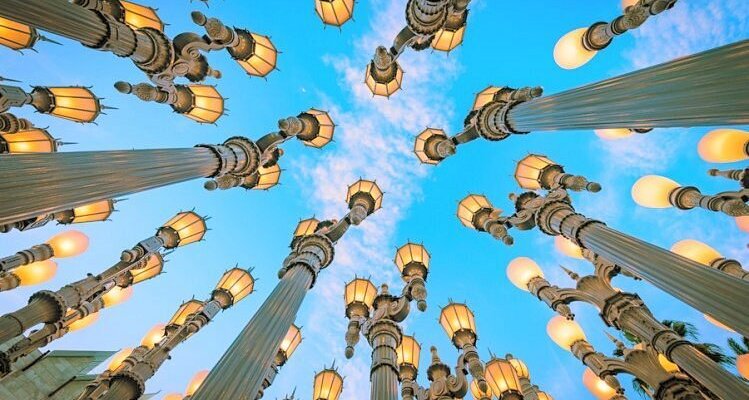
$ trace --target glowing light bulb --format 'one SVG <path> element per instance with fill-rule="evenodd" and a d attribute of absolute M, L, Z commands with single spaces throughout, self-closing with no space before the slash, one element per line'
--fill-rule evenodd
<path fill-rule="evenodd" d="M 39 284 L 48 281 L 56 274 L 57 268 L 57 264 L 51 260 L 40 261 L 18 267 L 13 270 L 13 274 L 20 280 L 19 284 L 22 286 L 27 286 Z"/>
<path fill-rule="evenodd" d="M 749 216 L 740 216 L 735 218 L 736 223 L 739 229 L 745 232 L 749 233 Z"/>
<path fill-rule="evenodd" d="M 555 343 L 565 350 L 571 351 L 571 347 L 575 342 L 587 339 L 581 327 L 574 321 L 567 320 L 565 317 L 559 315 L 552 318 L 547 325 L 547 333 Z"/>
<path fill-rule="evenodd" d="M 47 244 L 53 248 L 54 257 L 61 258 L 77 256 L 82 253 L 88 248 L 89 240 L 87 236 L 81 232 L 73 230 L 61 233 L 54 236 L 47 241 Z"/>
<path fill-rule="evenodd" d="M 511 283 L 520 289 L 525 291 L 529 291 L 528 284 L 533 278 L 538 277 L 544 278 L 543 272 L 535 261 L 526 257 L 519 257 L 514 259 L 508 264 L 507 271 L 507 276 Z"/>
<path fill-rule="evenodd" d="M 726 163 L 742 161 L 749 159 L 749 132 L 736 129 L 717 129 L 708 133 L 702 138 L 698 144 L 698 152 L 701 158 L 707 162 L 720 163 Z"/>
<path fill-rule="evenodd" d="M 647 175 L 639 179 L 633 186 L 631 192 L 632 197 L 637 204 L 644 207 L 653 208 L 667 208 L 672 207 L 669 198 L 671 192 L 680 186 L 678 183 L 668 178 L 656 175 Z"/>
<path fill-rule="evenodd" d="M 152 348 L 165 337 L 165 330 L 166 324 L 157 324 L 146 333 L 141 342 L 141 345 L 150 348 Z"/>
<path fill-rule="evenodd" d="M 114 286 L 109 292 L 105 293 L 102 297 L 105 307 L 111 307 L 122 303 L 128 300 L 132 296 L 133 290 L 133 286 L 129 286 L 125 288 L 122 288 L 118 286 Z"/>
<path fill-rule="evenodd" d="M 580 259 L 584 259 L 582 252 L 582 249 L 570 240 L 562 236 L 555 236 L 554 241 L 554 245 L 557 251 L 569 257 Z"/>
<path fill-rule="evenodd" d="M 116 370 L 131 353 L 133 349 L 131 348 L 124 348 L 116 353 L 111 360 L 108 366 L 108 370 L 112 371 Z"/>
<path fill-rule="evenodd" d="M 595 134 L 599 137 L 606 140 L 619 140 L 631 136 L 635 133 L 629 129 L 623 128 L 612 128 L 610 129 L 598 129 L 594 130 Z"/>
<path fill-rule="evenodd" d="M 686 239 L 675 243 L 671 248 L 671 252 L 675 253 L 681 256 L 702 264 L 708 266 L 715 260 L 722 258 L 722 255 L 717 250 L 702 242 L 691 239 Z"/>
<path fill-rule="evenodd" d="M 586 368 L 583 374 L 583 383 L 586 388 L 599 400 L 608 400 L 616 395 L 616 391 L 608 385 L 605 381 L 601 379 L 594 373 L 588 368 Z"/>
<path fill-rule="evenodd" d="M 583 38 L 589 28 L 579 28 L 568 33 L 558 40 L 554 48 L 554 60 L 562 69 L 575 69 L 587 63 L 596 55 L 597 51 L 587 50 L 583 45 Z"/>
<path fill-rule="evenodd" d="M 707 314 L 703 314 L 704 318 L 709 322 L 714 325 L 720 328 L 730 332 L 736 332 L 733 329 L 718 321 L 709 315 Z"/>

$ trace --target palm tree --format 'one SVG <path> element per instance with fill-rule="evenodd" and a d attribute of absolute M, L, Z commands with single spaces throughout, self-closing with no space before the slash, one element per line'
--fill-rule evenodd
<path fill-rule="evenodd" d="M 734 352 L 737 355 L 736 360 L 736 366 L 739 373 L 745 380 L 749 381 L 749 338 L 743 337 L 740 342 L 732 338 L 728 338 L 728 345 Z"/>

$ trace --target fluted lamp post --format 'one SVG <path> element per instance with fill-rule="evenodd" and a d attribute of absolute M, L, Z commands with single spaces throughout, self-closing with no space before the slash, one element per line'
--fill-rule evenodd
<path fill-rule="evenodd" d="M 48 214 L 93 202 L 202 177 L 212 178 L 205 185 L 208 190 L 238 187 L 266 189 L 276 183 L 280 170 L 272 170 L 283 153 L 279 145 L 295 137 L 308 146 L 318 148 L 323 147 L 332 140 L 335 126 L 327 113 L 312 108 L 296 116 L 279 120 L 279 131 L 267 134 L 256 141 L 240 136 L 231 137 L 220 145 L 198 145 L 193 148 L 138 150 L 71 152 L 49 154 L 18 154 L 11 157 L 0 156 L 0 196 L 4 201 L 0 203 L 0 225 Z"/>
<path fill-rule="evenodd" d="M 102 109 L 107 108 L 101 105 L 100 101 L 89 88 L 77 86 L 65 87 L 52 87 L 36 86 L 29 94 L 20 87 L 5 85 L 0 85 L 0 112 L 6 112 L 12 107 L 20 107 L 31 104 L 38 112 L 55 116 L 61 118 L 83 123 L 92 122 L 100 115 Z"/>
<path fill-rule="evenodd" d="M 638 205 L 649 208 L 669 208 L 673 207 L 683 210 L 698 208 L 716 212 L 720 212 L 733 217 L 745 216 L 749 215 L 749 207 L 746 203 L 749 199 L 749 189 L 744 188 L 734 191 L 728 191 L 712 195 L 703 195 L 698 188 L 691 186 L 681 186 L 678 182 L 659 175 L 646 175 L 634 183 L 631 193 L 634 200 Z"/>
<path fill-rule="evenodd" d="M 179 213 L 158 229 L 155 235 L 145 239 L 132 248 L 121 252 L 120 261 L 98 275 L 89 274 L 86 278 L 67 285 L 56 291 L 43 290 L 32 295 L 28 304 L 18 310 L 0 317 L 0 343 L 6 342 L 38 324 L 44 324 L 42 328 L 35 331 L 0 354 L 0 372 L 8 373 L 12 362 L 36 349 L 44 346 L 67 333 L 70 325 L 97 312 L 109 304 L 122 300 L 123 292 L 133 285 L 159 275 L 163 268 L 163 260 L 160 253 L 161 249 L 173 249 L 201 240 L 206 232 L 206 226 L 203 218 L 191 211 Z M 116 296 L 111 296 L 114 289 Z"/>
<path fill-rule="evenodd" d="M 513 259 L 508 266 L 507 275 L 510 281 L 521 290 L 528 291 L 562 316 L 572 320 L 574 316 L 568 305 L 578 301 L 589 303 L 598 309 L 601 317 L 607 325 L 633 335 L 678 365 L 696 381 L 723 399 L 740 399 L 749 396 L 749 387 L 719 365 L 707 357 L 693 344 L 657 320 L 639 296 L 614 288 L 610 280 L 619 273 L 619 267 L 601 258 L 588 253 L 595 268 L 595 273 L 583 277 L 563 267 L 565 271 L 576 283 L 576 288 L 561 288 L 548 282 L 538 264 L 530 258 L 520 257 Z"/>
<path fill-rule="evenodd" d="M 401 88 L 403 77 L 403 71 L 396 59 L 409 47 L 416 51 L 420 51 L 431 47 L 436 50 L 449 52 L 462 43 L 468 14 L 467 7 L 471 0 L 408 0 L 406 7 L 406 26 L 397 34 L 390 49 L 380 45 L 376 50 L 374 57 L 367 66 L 365 76 L 365 83 L 373 95 L 389 97 Z"/>
<path fill-rule="evenodd" d="M 746 271 L 737 260 L 729 259 L 725 257 L 715 249 L 704 243 L 693 239 L 685 239 L 676 243 L 671 247 L 671 251 L 682 256 L 704 265 L 708 266 L 740 279 L 749 280 L 749 271 Z"/>
<path fill-rule="evenodd" d="M 315 6 L 315 11 L 324 24 L 333 26 L 340 27 L 352 18 L 356 0 L 314 0 Z"/>
<path fill-rule="evenodd" d="M 538 87 L 511 88 L 491 86 L 478 94 L 474 106 L 465 117 L 463 130 L 451 137 L 439 129 L 431 128 L 418 135 L 413 148 L 421 161 L 430 164 L 436 164 L 455 153 L 459 145 L 481 138 L 491 141 L 499 141 L 536 131 L 552 131 L 630 128 L 642 130 L 663 127 L 683 127 L 729 125 L 744 125 L 749 123 L 749 101 L 738 88 L 749 86 L 749 77 L 742 73 L 736 63 L 749 63 L 749 39 L 721 47 L 552 95 L 541 97 L 542 89 Z"/>
<path fill-rule="evenodd" d="M 678 371 L 667 371 L 661 364 L 656 353 L 652 348 L 628 349 L 620 342 L 616 341 L 617 347 L 624 353 L 624 358 L 608 357 L 598 351 L 588 342 L 582 329 L 576 322 L 569 320 L 562 316 L 556 316 L 550 320 L 547 326 L 547 332 L 553 341 L 562 348 L 570 352 L 599 377 L 620 394 L 624 392 L 615 375 L 623 372 L 633 375 L 645 383 L 653 390 L 651 397 L 658 400 L 701 400 L 705 398 L 698 386 L 694 384 L 688 376 Z"/>
<path fill-rule="evenodd" d="M 4 18 L 0 18 L 0 45 L 4 46 L 10 49 L 18 51 L 29 49 L 33 50 L 37 42 L 42 41 L 51 42 L 59 45 L 59 43 L 43 36 L 35 28 Z"/>
<path fill-rule="evenodd" d="M 262 398 L 266 389 L 271 386 L 281 367 L 283 367 L 302 341 L 301 329 L 294 324 L 292 324 L 287 332 L 269 369 L 261 390 L 256 398 L 258 400 Z"/>
<path fill-rule="evenodd" d="M 673 7 L 677 0 L 640 0 L 624 8 L 624 14 L 618 17 L 611 22 L 596 22 L 589 27 L 576 29 L 562 37 L 555 46 L 553 54 L 555 62 L 564 69 L 575 69 L 587 63 L 601 50 L 605 49 L 612 41 L 614 37 L 641 26 L 651 16 L 656 15 Z"/>
<path fill-rule="evenodd" d="M 402 277 L 406 284 L 400 296 L 390 295 L 388 286 L 383 284 L 378 292 L 375 286 L 368 279 L 356 278 L 347 284 L 345 290 L 346 316 L 350 321 L 346 334 L 346 357 L 351 358 L 354 354 L 354 346 L 358 343 L 360 334 L 366 338 L 372 347 L 370 376 L 371 388 L 370 399 L 375 400 L 399 400 L 399 371 L 397 349 L 401 343 L 403 335 L 400 323 L 406 319 L 410 312 L 410 301 L 417 302 L 419 311 L 426 311 L 426 291 L 425 282 L 429 265 L 429 254 L 422 245 L 408 243 L 397 250 L 395 262 L 402 271 Z"/>
<path fill-rule="evenodd" d="M 344 379 L 338 372 L 334 362 L 330 368 L 326 368 L 316 374 L 313 383 L 313 391 L 312 400 L 338 400 L 343 390 Z"/>
<path fill-rule="evenodd" d="M 79 231 L 72 230 L 55 235 L 46 242 L 18 252 L 11 256 L 0 258 L 0 292 L 10 290 L 22 285 L 29 285 L 41 283 L 53 277 L 56 270 L 56 265 L 50 258 L 63 258 L 76 256 L 84 252 L 88 247 L 89 241 L 87 236 Z M 42 263 L 39 267 L 32 264 Z M 51 263 L 43 263 L 49 260 Z"/>
<path fill-rule="evenodd" d="M 139 347 L 135 348 L 125 360 L 117 368 L 103 372 L 84 391 L 77 399 L 82 400 L 138 400 L 144 393 L 146 381 L 152 377 L 170 356 L 171 351 L 197 333 L 215 318 L 218 313 L 231 307 L 253 292 L 254 280 L 250 271 L 236 267 L 226 271 L 212 293 L 210 298 L 203 302 L 192 300 L 183 303 L 165 326 L 159 326 L 154 339 L 150 339 L 148 334 Z"/>
<path fill-rule="evenodd" d="M 194 396 L 192 400 L 213 400 L 220 397 L 232 398 L 255 397 L 261 389 L 269 366 L 272 362 L 307 293 L 314 285 L 319 272 L 333 262 L 335 245 L 351 225 L 358 225 L 382 206 L 382 191 L 374 181 L 361 179 L 348 187 L 346 199 L 349 211 L 341 220 L 318 221 L 314 219 L 301 221 L 297 227 L 291 245 L 291 252 L 284 261 L 279 273 L 280 282 L 213 368 L 205 382 Z"/>
<path fill-rule="evenodd" d="M 545 234 L 552 236 L 563 236 L 579 247 L 607 260 L 628 273 L 648 282 L 706 314 L 711 315 L 742 334 L 749 334 L 749 318 L 740 305 L 749 302 L 749 283 L 735 278 L 713 269 L 707 268 L 698 263 L 608 227 L 602 222 L 590 219 L 576 212 L 572 205 L 567 189 L 558 186 L 539 193 L 529 191 L 518 195 L 512 193 L 511 198 L 515 203 L 515 213 L 503 217 L 501 210 L 494 208 L 486 197 L 473 194 L 466 197 L 458 205 L 458 217 L 464 226 L 488 233 L 507 244 L 513 241 L 507 229 L 530 230 L 537 227 Z"/>
<path fill-rule="evenodd" d="M 89 204 L 85 204 L 74 208 L 15 221 L 10 221 L 0 226 L 0 233 L 5 233 L 9 232 L 13 229 L 24 231 L 40 227 L 54 221 L 62 225 L 106 221 L 112 214 L 115 211 L 114 206 L 118 200 L 101 200 Z"/>

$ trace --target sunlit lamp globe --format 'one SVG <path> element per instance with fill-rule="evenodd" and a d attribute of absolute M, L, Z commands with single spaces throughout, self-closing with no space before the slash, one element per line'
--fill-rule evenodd
<path fill-rule="evenodd" d="M 595 134 L 600 138 L 607 140 L 619 140 L 631 136 L 635 133 L 629 129 L 623 128 L 611 128 L 609 129 L 598 129 L 594 130 Z"/>
<path fill-rule="evenodd" d="M 715 326 L 730 332 L 734 332 L 736 331 L 707 314 L 703 314 L 704 318 L 709 322 Z"/>
<path fill-rule="evenodd" d="M 749 354 L 745 354 L 737 356 L 736 361 L 736 366 L 739 373 L 741 377 L 745 379 L 749 379 Z"/>
<path fill-rule="evenodd" d="M 87 236 L 81 232 L 73 230 L 61 233 L 54 236 L 47 241 L 47 244 L 53 248 L 54 257 L 61 258 L 77 256 L 82 253 L 88 248 L 89 240 Z"/>
<path fill-rule="evenodd" d="M 691 239 L 686 239 L 675 243 L 670 250 L 672 252 L 696 262 L 709 266 L 714 261 L 723 257 L 717 250 L 702 242 Z"/>
<path fill-rule="evenodd" d="M 622 8 L 623 10 L 630 6 L 631 6 L 637 3 L 640 0 L 622 0 L 621 3 Z"/>
<path fill-rule="evenodd" d="M 569 257 L 580 259 L 584 259 L 582 252 L 582 249 L 570 240 L 562 236 L 555 236 L 554 241 L 554 245 L 557 251 Z"/>
<path fill-rule="evenodd" d="M 107 369 L 110 371 L 116 370 L 131 353 L 133 349 L 131 348 L 124 348 L 116 353 L 113 357 L 108 365 Z"/>
<path fill-rule="evenodd" d="M 13 274 L 19 279 L 19 286 L 29 286 L 39 284 L 47 281 L 55 276 L 58 266 L 54 261 L 50 260 L 41 261 L 32 263 L 21 266 L 13 270 Z"/>
<path fill-rule="evenodd" d="M 739 229 L 745 232 L 749 233 L 749 216 L 740 216 L 735 218 L 736 223 Z"/>
<path fill-rule="evenodd" d="M 575 69 L 587 63 L 596 55 L 597 51 L 587 50 L 583 45 L 583 38 L 589 28 L 580 28 L 572 31 L 563 36 L 556 44 L 554 48 L 554 60 L 562 69 Z"/>
<path fill-rule="evenodd" d="M 564 317 L 559 315 L 552 318 L 547 325 L 547 333 L 554 342 L 562 348 L 571 352 L 571 347 L 575 342 L 587 339 L 582 329 L 575 321 L 568 320 Z"/>
<path fill-rule="evenodd" d="M 183 395 L 179 393 L 171 393 L 164 396 L 163 400 L 183 400 Z"/>
<path fill-rule="evenodd" d="M 133 286 L 129 286 L 125 288 L 115 286 L 108 292 L 102 296 L 103 301 L 105 307 L 112 307 L 120 304 L 128 300 L 132 297 L 133 291 Z"/>
<path fill-rule="evenodd" d="M 631 194 L 634 201 L 641 206 L 651 208 L 669 208 L 673 206 L 669 201 L 669 196 L 672 191 L 680 186 L 678 183 L 668 178 L 656 175 L 647 175 L 639 179 L 632 187 Z"/>
<path fill-rule="evenodd" d="M 197 391 L 204 381 L 208 375 L 209 371 L 207 370 L 201 370 L 195 374 L 189 383 L 186 389 L 185 396 L 191 396 Z"/>
<path fill-rule="evenodd" d="M 617 395 L 616 391 L 608 385 L 605 381 L 601 379 L 593 372 L 588 368 L 586 368 L 583 374 L 583 383 L 586 388 L 599 400 L 608 400 L 612 398 Z"/>
<path fill-rule="evenodd" d="M 720 163 L 728 163 L 742 161 L 749 159 L 749 132 L 737 129 L 717 129 L 708 133 L 702 138 L 698 144 L 698 152 L 701 158 L 707 162 Z"/>
<path fill-rule="evenodd" d="M 95 312 L 79 320 L 72 323 L 68 326 L 69 332 L 80 330 L 90 326 L 96 322 L 99 318 L 99 313 Z"/>
<path fill-rule="evenodd" d="M 533 278 L 539 277 L 543 278 L 544 276 L 543 272 L 535 261 L 527 257 L 517 257 L 508 264 L 507 271 L 507 276 L 511 283 L 520 289 L 525 291 L 529 291 L 528 284 Z"/>
<path fill-rule="evenodd" d="M 157 324 L 150 329 L 142 339 L 141 345 L 150 348 L 152 348 L 164 338 L 166 334 L 165 331 L 166 324 Z"/>

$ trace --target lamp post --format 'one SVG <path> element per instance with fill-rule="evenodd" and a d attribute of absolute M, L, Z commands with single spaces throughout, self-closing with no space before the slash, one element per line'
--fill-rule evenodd
<path fill-rule="evenodd" d="M 232 137 L 220 145 L 199 145 L 194 148 L 139 150 L 71 152 L 48 154 L 21 154 L 10 157 L 0 156 L 0 195 L 4 200 L 0 206 L 0 224 L 5 224 L 67 209 L 102 199 L 107 199 L 201 177 L 213 178 L 206 185 L 207 189 L 239 187 L 251 188 L 259 185 L 260 168 L 272 168 L 282 154 L 280 144 L 295 137 L 310 147 L 322 147 L 332 140 L 334 125 L 327 113 L 313 108 L 294 117 L 289 117 L 279 121 L 279 131 L 270 133 L 255 141 L 239 136 Z"/>
<path fill-rule="evenodd" d="M 554 59 L 559 66 L 565 69 L 575 69 L 585 64 L 596 55 L 598 51 L 605 49 L 610 44 L 614 37 L 641 26 L 650 17 L 661 13 L 673 7 L 677 0 L 640 0 L 624 8 L 624 14 L 618 17 L 611 22 L 596 22 L 589 27 L 576 29 L 563 36 L 556 44 L 554 50 Z"/>
<path fill-rule="evenodd" d="M 662 366 L 657 353 L 650 347 L 635 349 L 625 348 L 623 344 L 613 338 L 619 350 L 625 354 L 623 358 L 608 357 L 598 351 L 588 342 L 582 329 L 576 322 L 566 319 L 562 316 L 556 316 L 550 320 L 547 326 L 547 332 L 554 342 L 564 349 L 569 351 L 585 365 L 619 393 L 624 393 L 615 375 L 624 372 L 633 375 L 643 382 L 652 389 L 651 398 L 658 400 L 701 400 L 705 398 L 699 388 L 690 380 L 688 376 L 678 371 L 668 371 Z"/>
<path fill-rule="evenodd" d="M 118 56 L 130 58 L 141 71 L 154 83 L 159 96 L 164 96 L 163 101 L 174 106 L 179 105 L 179 89 L 174 80 L 181 77 L 193 82 L 200 82 L 209 76 L 217 78 L 221 76 L 220 72 L 211 68 L 206 58 L 202 53 L 226 49 L 231 57 L 250 75 L 265 76 L 275 69 L 277 54 L 276 49 L 267 37 L 238 28 L 228 28 L 218 19 L 208 18 L 200 12 L 194 11 L 191 15 L 194 22 L 205 29 L 206 36 L 190 32 L 182 33 L 171 39 L 163 33 L 163 24 L 152 9 L 122 0 L 77 0 L 70 2 L 63 0 L 10 0 L 0 4 L 0 16 L 24 24 L 60 35 L 79 42 L 87 47 L 111 52 Z M 121 89 L 123 85 L 118 84 L 116 88 Z M 180 113 L 182 108 L 174 108 Z M 200 122 L 209 122 L 194 118 Z"/>
<path fill-rule="evenodd" d="M 6 342 L 14 337 L 22 334 L 28 329 L 40 323 L 45 324 L 40 330 L 32 332 L 29 337 L 15 344 L 0 357 L 0 370 L 5 373 L 9 372 L 11 363 L 20 357 L 66 334 L 70 325 L 100 310 L 107 305 L 107 296 L 117 287 L 123 289 L 159 274 L 164 266 L 160 253 L 161 248 L 172 249 L 201 240 L 205 234 L 206 226 L 203 218 L 191 211 L 179 213 L 157 230 L 156 234 L 140 242 L 132 248 L 122 252 L 119 262 L 98 275 L 89 274 L 86 278 L 67 285 L 56 291 L 39 291 L 32 295 L 28 305 L 16 311 L 0 317 L 0 343 Z"/>
<path fill-rule="evenodd" d="M 115 210 L 114 207 L 118 200 L 102 200 L 96 202 L 61 211 L 48 214 L 15 221 L 10 221 L 0 226 L 0 233 L 6 233 L 15 228 L 21 231 L 25 231 L 43 226 L 52 221 L 56 221 L 59 224 L 63 225 L 93 222 L 98 222 L 107 220 Z"/>
<path fill-rule="evenodd" d="M 197 333 L 215 318 L 218 313 L 231 307 L 253 292 L 254 280 L 249 269 L 232 268 L 224 273 L 210 297 L 205 301 L 190 300 L 182 304 L 165 327 L 160 327 L 158 339 L 150 343 L 147 337 L 142 344 L 131 352 L 116 368 L 105 371 L 84 389 L 78 400 L 137 400 L 144 394 L 146 381 L 154 375 L 165 361 L 169 359 L 171 351 Z"/>
<path fill-rule="evenodd" d="M 425 286 L 430 256 L 422 245 L 408 243 L 397 250 L 395 261 L 401 270 L 403 279 L 406 284 L 400 296 L 390 295 L 388 285 L 381 285 L 379 294 L 373 283 L 366 279 L 356 278 L 347 284 L 345 289 L 346 317 L 350 320 L 346 334 L 346 357 L 351 358 L 354 354 L 354 346 L 359 342 L 360 333 L 366 338 L 372 347 L 370 376 L 372 400 L 399 400 L 399 374 L 397 348 L 401 343 L 403 335 L 400 323 L 410 314 L 410 301 L 416 301 L 421 312 L 426 310 L 426 290 Z"/>
<path fill-rule="evenodd" d="M 744 270 L 742 266 L 738 261 L 724 257 L 716 250 L 706 244 L 696 240 L 688 239 L 677 242 L 673 245 L 670 250 L 675 253 L 711 268 L 713 268 L 740 279 L 749 280 L 749 271 Z"/>
<path fill-rule="evenodd" d="M 463 131 L 450 137 L 440 130 L 434 129 L 423 132 L 416 138 L 414 149 L 423 163 L 436 164 L 455 153 L 457 146 L 481 138 L 492 141 L 500 141 L 515 135 L 526 134 L 533 131 L 582 130 L 612 128 L 649 129 L 661 127 L 682 127 L 728 125 L 741 125 L 749 123 L 749 101 L 738 88 L 749 86 L 749 78 L 739 70 L 737 63 L 749 63 L 749 41 L 745 40 L 700 53 L 549 96 L 541 97 L 541 87 L 515 89 L 507 87 L 490 87 L 479 93 L 473 108 L 465 118 Z"/>
<path fill-rule="evenodd" d="M 108 107 L 100 105 L 100 99 L 96 97 L 90 89 L 78 86 L 64 87 L 50 87 L 36 86 L 29 94 L 20 87 L 5 85 L 0 85 L 0 112 L 6 112 L 12 107 L 20 107 L 31 104 L 38 112 L 82 123 L 92 122 L 100 115 L 101 110 Z"/>
<path fill-rule="evenodd" d="M 45 281 L 53 276 L 57 265 L 49 273 L 35 274 L 33 269 L 23 271 L 23 267 L 35 263 L 39 263 L 54 258 L 63 258 L 76 256 L 84 252 L 88 247 L 88 236 L 78 231 L 71 230 L 55 235 L 46 242 L 18 252 L 11 256 L 0 258 L 0 291 L 7 291 L 22 285 L 29 285 L 31 280 L 37 283 Z"/>
<path fill-rule="evenodd" d="M 553 187 L 542 195 L 529 191 L 518 195 L 512 194 L 511 198 L 515 203 L 516 212 L 509 216 L 501 216 L 501 210 L 495 209 L 485 196 L 470 195 L 463 199 L 458 207 L 458 217 L 465 226 L 490 234 L 495 238 L 509 244 L 512 240 L 508 233 L 508 229 L 530 230 L 537 227 L 544 233 L 551 236 L 562 235 L 584 250 L 588 250 L 618 266 L 623 270 L 648 282 L 699 310 L 714 317 L 744 335 L 749 334 L 749 319 L 740 304 L 749 304 L 749 283 L 710 268 L 706 268 L 695 262 L 608 227 L 602 222 L 590 219 L 574 211 L 567 189 L 560 187 Z"/>
<path fill-rule="evenodd" d="M 360 180 L 348 187 L 346 200 L 350 211 L 340 220 L 329 220 L 320 222 L 314 219 L 300 221 L 291 244 L 291 250 L 279 272 L 280 282 L 211 371 L 205 382 L 195 394 L 192 400 L 211 400 L 221 397 L 229 398 L 256 397 L 260 391 L 267 372 L 289 327 L 293 322 L 308 290 L 312 288 L 320 271 L 330 265 L 333 260 L 335 243 L 344 235 L 350 225 L 358 225 L 368 216 L 380 208 L 382 203 L 382 192 L 374 181 Z"/>
<path fill-rule="evenodd" d="M 522 257 L 512 260 L 507 269 L 507 276 L 516 287 L 529 292 L 565 318 L 574 319 L 568 304 L 579 301 L 591 304 L 600 310 L 600 316 L 607 325 L 631 334 L 650 346 L 680 367 L 695 380 L 723 399 L 738 400 L 749 396 L 749 387 L 702 353 L 690 342 L 657 320 L 639 296 L 616 289 L 611 284 L 611 279 L 619 273 L 619 267 L 595 255 L 586 252 L 595 268 L 594 274 L 582 277 L 571 271 L 564 269 L 571 278 L 576 281 L 576 288 L 560 288 L 549 283 L 544 277 L 541 268 L 531 259 Z"/>
<path fill-rule="evenodd" d="M 373 95 L 389 97 L 401 88 L 403 76 L 403 71 L 397 61 L 398 57 L 409 47 L 416 51 L 420 51 L 431 47 L 436 50 L 449 52 L 462 43 L 466 25 L 470 0 L 408 0 L 406 7 L 406 26 L 397 34 L 389 50 L 382 46 L 377 47 L 374 57 L 367 66 L 365 77 L 365 82 Z"/>
<path fill-rule="evenodd" d="M 335 362 L 330 368 L 326 368 L 316 374 L 313 383 L 313 391 L 312 400 L 338 400 L 343 390 L 344 379 L 338 372 L 335 366 Z"/>
<path fill-rule="evenodd" d="M 315 11 L 324 24 L 333 26 L 340 27 L 352 18 L 355 5 L 355 0 L 315 0 Z"/>
<path fill-rule="evenodd" d="M 735 217 L 749 215 L 749 205 L 745 204 L 749 197 L 749 189 L 743 188 L 736 191 L 728 191 L 712 195 L 703 195 L 698 188 L 691 186 L 682 186 L 678 183 L 668 178 L 656 175 L 646 175 L 638 180 L 633 186 L 631 191 L 634 201 L 641 206 L 651 208 L 666 208 L 675 207 L 682 210 L 690 210 L 698 207 L 706 210 L 718 212 Z"/>
<path fill-rule="evenodd" d="M 281 367 L 283 367 L 294 352 L 302 340 L 301 329 L 294 324 L 292 324 L 287 332 L 269 369 L 261 390 L 256 398 L 258 400 L 262 398 L 266 389 L 271 386 Z"/>

